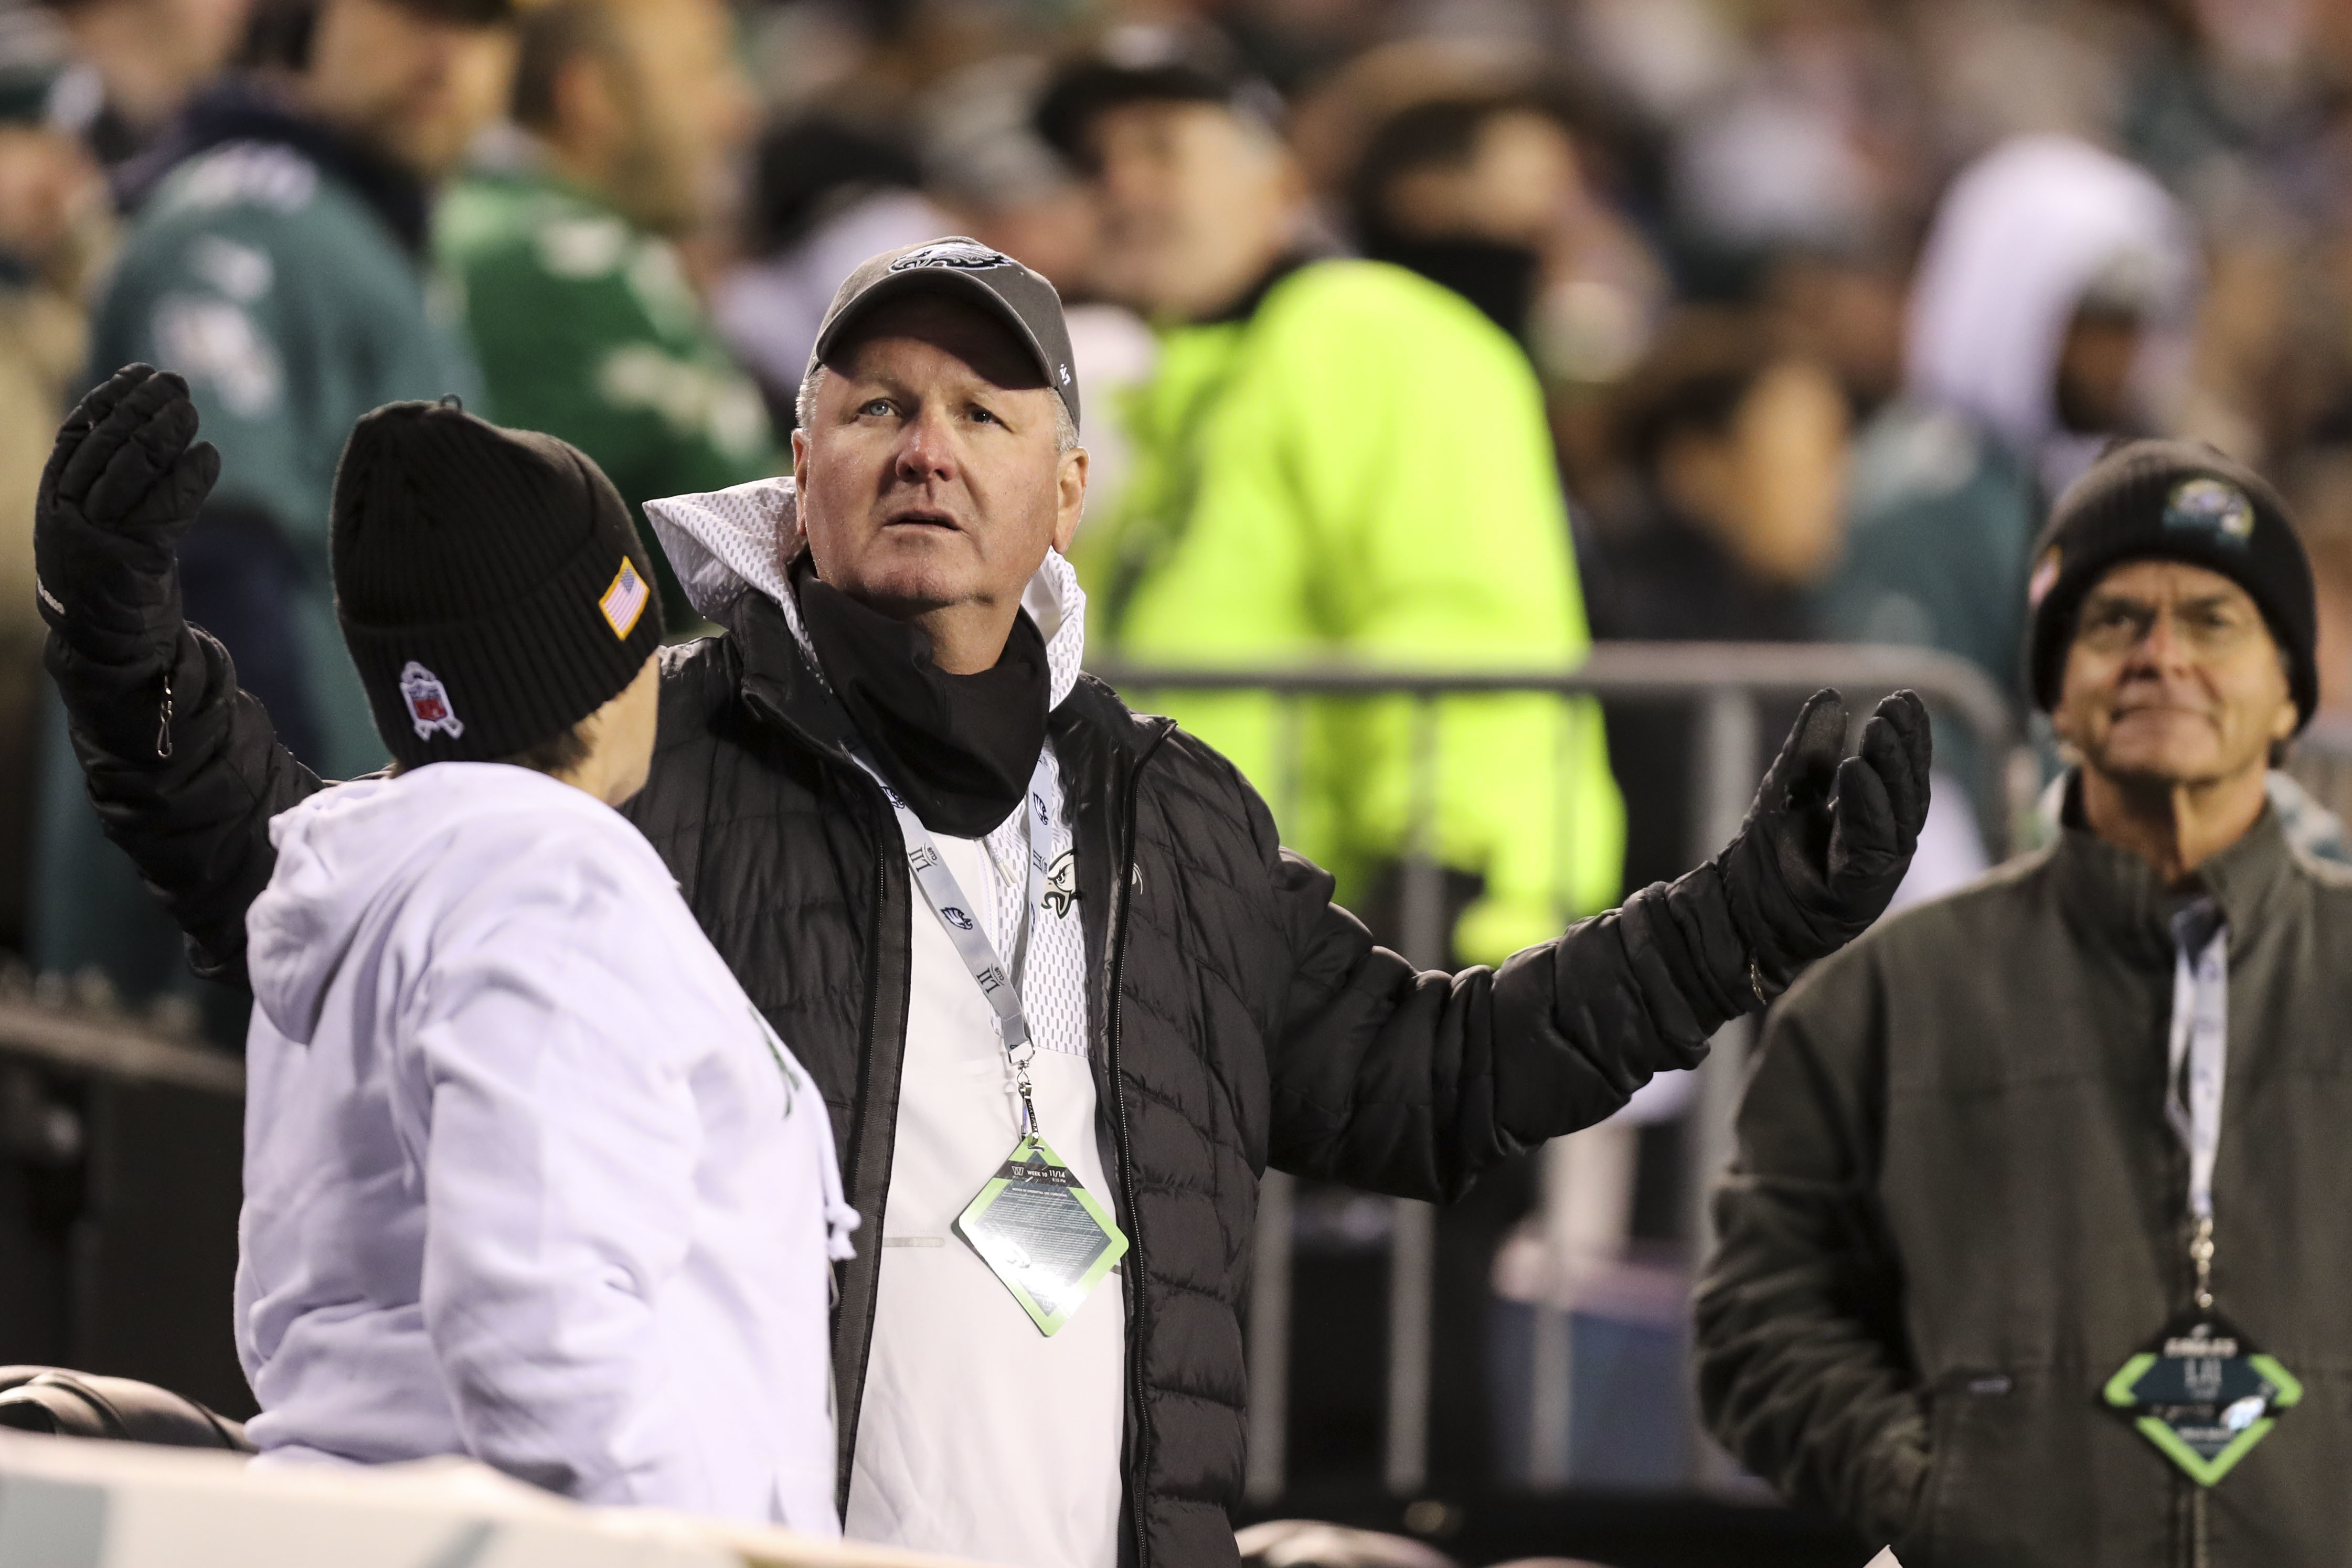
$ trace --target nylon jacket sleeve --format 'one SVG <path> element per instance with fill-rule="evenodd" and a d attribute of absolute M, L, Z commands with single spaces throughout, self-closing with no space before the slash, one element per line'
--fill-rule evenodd
<path fill-rule="evenodd" d="M 221 644 L 173 612 L 165 621 L 164 655 L 123 645 L 120 658 L 102 658 L 52 631 L 45 661 L 64 701 L 73 747 L 105 834 L 131 858 L 188 937 L 191 965 L 200 975 L 243 987 L 247 909 L 268 883 L 277 859 L 268 826 L 277 814 L 325 786 L 278 742 L 266 709 L 238 687 L 234 664 Z"/>
<path fill-rule="evenodd" d="M 1883 1132 L 1884 1042 L 1857 980 L 1868 970 L 1862 953 L 1851 953 L 1814 972 L 1775 1011 L 1739 1113 L 1738 1159 L 1714 1206 L 1719 1240 L 1696 1299 L 1699 1396 L 1708 1427 L 1743 1463 L 1788 1499 L 1835 1513 L 1876 1543 L 1898 1540 L 1913 1517 L 1928 1464 L 1928 1426 L 1900 1322 L 1900 1273 L 1873 1193 Z"/>
<path fill-rule="evenodd" d="M 1276 848 L 1271 819 L 1253 795 L 1249 802 L 1293 952 L 1292 979 L 1270 1055 L 1270 1165 L 1401 1197 L 1446 1201 L 1461 1197 L 1495 1160 L 1605 1119 L 1657 1071 L 1696 1065 L 1719 1025 L 1754 1004 L 1746 955 L 1713 863 L 1636 894 L 1619 909 L 1580 922 L 1558 938 L 1520 951 L 1496 970 L 1422 971 L 1376 943 L 1356 917 L 1330 903 L 1332 878 L 1291 851 Z"/>
<path fill-rule="evenodd" d="M 693 1402 L 711 1391 L 687 1387 L 655 1312 L 655 1300 L 682 1270 L 693 1236 L 700 1125 L 688 1064 L 664 1028 L 662 976 L 650 973 L 622 883 L 586 863 L 481 878 L 481 892 L 437 929 L 435 961 L 415 1001 L 404 1077 L 414 1074 L 427 1112 L 422 1159 L 429 1218 L 423 1268 L 422 1312 L 469 1453 L 504 1471 L 583 1501 L 691 1507 L 705 1492 Z"/>

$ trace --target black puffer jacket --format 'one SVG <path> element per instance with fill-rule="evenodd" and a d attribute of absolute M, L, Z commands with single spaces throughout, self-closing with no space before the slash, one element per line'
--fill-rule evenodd
<path fill-rule="evenodd" d="M 1753 1000 L 1755 981 L 1712 866 L 1518 955 L 1498 972 L 1418 973 L 1329 901 L 1330 877 L 1279 845 L 1267 809 L 1227 761 L 1165 720 L 1136 716 L 1102 685 L 1084 678 L 1051 718 L 1075 831 L 1103 1151 L 1129 1252 L 1126 1554 L 1138 1567 L 1230 1562 L 1244 1432 L 1244 1310 L 1258 1176 L 1268 1165 L 1420 1199 L 1458 1197 L 1496 1159 L 1606 1116 L 1655 1071 L 1696 1063 L 1714 1028 Z M 852 1199 L 876 1235 L 890 1174 L 908 992 L 912 903 L 898 827 L 878 792 L 839 747 L 833 714 L 776 606 L 747 593 L 729 635 L 666 651 L 659 744 L 649 784 L 630 807 L 722 956 L 827 1095 Z M 243 910 L 268 879 L 268 818 L 321 785 L 281 751 L 215 643 L 186 632 L 173 669 L 173 755 L 154 756 L 155 678 L 54 661 L 100 815 L 189 929 L 199 967 L 232 981 L 242 974 Z M 855 1439 L 879 1269 L 876 1248 L 846 1266 L 835 1338 L 845 1469 Z"/>

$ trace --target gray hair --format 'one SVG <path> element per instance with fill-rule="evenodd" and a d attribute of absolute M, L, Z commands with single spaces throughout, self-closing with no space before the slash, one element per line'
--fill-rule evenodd
<path fill-rule="evenodd" d="M 800 428 L 807 429 L 812 423 L 822 382 L 826 373 L 826 367 L 821 362 L 811 365 L 799 389 L 795 403 L 795 422 Z M 1053 397 L 1056 455 L 1066 454 L 1079 446 L 1078 433 L 1064 399 L 1056 392 Z"/>

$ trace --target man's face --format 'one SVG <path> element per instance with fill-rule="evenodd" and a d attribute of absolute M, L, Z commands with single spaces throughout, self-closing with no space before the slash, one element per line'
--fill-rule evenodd
<path fill-rule="evenodd" d="M 2265 767 L 2272 744 L 2292 736 L 2298 717 L 2277 646 L 2251 596 L 2231 580 L 2203 568 L 2168 561 L 2140 561 L 2116 567 L 2085 596 L 2068 653 L 2053 721 L 2058 734 L 2080 754 L 2085 767 L 2121 784 L 2168 789 L 2215 784 Z"/>
<path fill-rule="evenodd" d="M 2054 403 L 2063 427 L 2076 434 L 2099 434 L 2125 430 L 2133 423 L 2132 379 L 2142 349 L 2143 329 L 2137 317 L 2084 310 L 2074 318 L 2063 340 L 2055 373 Z"/>
<path fill-rule="evenodd" d="M 389 0 L 328 0 L 320 16 L 302 90 L 311 108 L 326 120 L 362 138 L 423 179 L 438 180 L 456 169 L 476 134 L 504 110 L 513 70 L 513 37 L 509 28 L 471 26 L 425 16 Z"/>
<path fill-rule="evenodd" d="M 820 578 L 870 607 L 902 619 L 967 605 L 1010 614 L 1050 547 L 1066 549 L 1075 533 L 1084 497 L 1087 458 L 1082 450 L 1056 454 L 1056 394 L 1005 327 L 970 305 L 920 295 L 877 307 L 829 359 L 809 424 L 793 435 L 793 461 L 803 525 Z"/>
<path fill-rule="evenodd" d="M 1692 434 L 1669 442 L 1661 455 L 1659 483 L 1675 504 L 1727 545 L 1750 571 L 1775 584 L 1801 585 L 1815 580 L 1833 559 L 1842 540 L 1845 480 L 1851 429 L 1850 408 L 1830 371 L 1811 359 L 1790 359 L 1759 375 L 1721 434 Z"/>
<path fill-rule="evenodd" d="M 1457 164 L 1428 163 L 1397 176 L 1385 193 L 1383 216 L 1400 234 L 1428 239 L 1468 238 L 1538 249 L 1583 200 L 1574 145 L 1556 121 L 1530 110 L 1511 110 L 1490 116 L 1479 129 L 1469 157 Z"/>
<path fill-rule="evenodd" d="M 1220 105 L 1196 102 L 1145 102 L 1116 108 L 1097 114 L 1088 132 L 1103 218 L 1097 280 L 1105 292 L 1149 315 L 1196 319 L 1216 314 L 1243 295 L 1294 240 L 1298 218 L 1299 180 L 1294 164 L 1276 137 Z"/>
<path fill-rule="evenodd" d="M 245 28 L 253 0 L 97 0 L 58 7 L 58 17 L 74 41 L 76 53 L 89 62 L 104 83 L 109 105 L 138 126 L 155 127 L 178 110 L 191 91 L 216 75 L 234 52 Z"/>
<path fill-rule="evenodd" d="M 733 54 L 731 18 L 719 0 L 635 0 L 617 7 L 613 20 L 618 57 L 602 63 L 624 128 L 612 177 L 611 199 L 636 221 L 661 233 L 680 234 L 693 229 L 723 204 L 729 160 L 748 137 L 756 112 L 750 87 Z"/>

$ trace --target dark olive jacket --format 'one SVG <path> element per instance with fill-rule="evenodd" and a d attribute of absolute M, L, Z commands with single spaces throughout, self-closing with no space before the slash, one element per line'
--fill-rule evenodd
<path fill-rule="evenodd" d="M 1234 1559 L 1228 1510 L 1240 1495 L 1245 1386 L 1243 1325 L 1258 1177 L 1268 1165 L 1418 1199 L 1453 1198 L 1496 1159 L 1606 1116 L 1655 1071 L 1696 1064 L 1715 1028 L 1753 1001 L 1749 958 L 1713 864 L 1491 969 L 1418 973 L 1330 901 L 1330 876 L 1279 845 L 1268 810 L 1228 762 L 1167 720 L 1131 713 L 1101 684 L 1085 677 L 1050 718 L 1074 824 L 1101 1145 L 1129 1252 L 1125 1558 L 1187 1568 Z M 648 785 L 628 807 L 730 967 L 819 1085 L 832 1110 L 849 1196 L 876 1236 L 890 1176 L 908 995 L 912 904 L 901 837 L 878 789 L 848 758 L 823 690 L 776 607 L 751 593 L 739 600 L 730 634 L 664 651 L 657 747 Z M 271 872 L 268 818 L 321 785 L 286 755 L 212 639 L 183 629 L 172 646 L 172 755 L 155 754 L 161 672 L 91 664 L 53 638 L 50 656 L 100 816 L 188 929 L 199 968 L 231 981 L 242 975 L 245 910 Z M 878 1273 L 877 1248 L 844 1265 L 835 1343 L 844 1475 L 856 1436 Z"/>
<path fill-rule="evenodd" d="M 1775 1008 L 1741 1112 L 1738 1165 L 1715 1203 L 1720 1242 L 1697 1303 L 1702 1403 L 1714 1433 L 1787 1496 L 1834 1511 L 1915 1568 L 2250 1568 L 2343 1562 L 2352 1542 L 2352 873 L 2298 858 L 2270 813 L 2200 873 L 2228 920 L 2228 1059 L 2215 1197 L 2217 1306 L 2305 1383 L 2305 1399 L 2213 1490 L 2198 1488 L 2098 1398 L 2103 1384 L 2190 1301 L 2186 1158 L 2163 1111 L 2174 967 L 2167 895 L 2143 861 L 2077 830 L 1964 892 L 1890 920 L 1809 973 Z"/>

